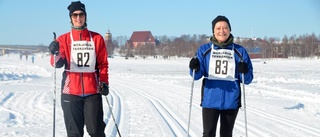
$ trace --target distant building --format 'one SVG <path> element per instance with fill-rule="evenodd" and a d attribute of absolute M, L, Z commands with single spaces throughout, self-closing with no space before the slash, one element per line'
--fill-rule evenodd
<path fill-rule="evenodd" d="M 279 43 L 275 42 L 272 44 L 271 44 L 266 41 L 259 38 L 257 39 L 245 39 L 241 42 L 245 42 L 242 44 L 245 45 L 246 48 L 248 52 L 251 59 L 258 58 L 287 58 L 283 53 L 284 51 L 282 50 L 284 50 Z"/>
<path fill-rule="evenodd" d="M 134 31 L 129 40 L 127 40 L 126 45 L 128 48 L 135 49 L 141 46 L 146 46 L 144 45 L 152 46 L 154 47 L 156 43 L 156 42 L 151 32 L 149 31 Z"/>
<path fill-rule="evenodd" d="M 262 58 L 263 57 L 262 48 L 259 46 L 255 46 L 257 47 L 253 47 L 247 48 L 247 50 L 251 59 L 258 58 Z"/>
<path fill-rule="evenodd" d="M 109 57 L 110 56 L 114 55 L 113 54 L 113 52 L 115 48 L 115 46 L 112 41 L 112 35 L 109 30 L 108 30 L 106 34 L 105 35 L 105 42 L 107 49 Z"/>

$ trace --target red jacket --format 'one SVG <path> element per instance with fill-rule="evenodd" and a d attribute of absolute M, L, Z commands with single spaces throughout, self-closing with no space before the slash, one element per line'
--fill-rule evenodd
<path fill-rule="evenodd" d="M 88 73 L 75 72 L 65 71 L 70 69 L 71 48 L 71 44 L 72 40 L 70 38 L 70 32 L 64 34 L 58 37 L 57 41 L 59 44 L 59 52 L 56 58 L 56 68 L 60 68 L 64 66 L 65 70 L 63 74 L 61 89 L 62 87 L 62 93 L 66 94 L 70 94 L 80 96 L 84 96 L 98 93 L 99 82 L 106 82 L 109 86 L 108 77 L 108 55 L 105 43 L 103 37 L 99 34 L 95 32 L 90 31 L 87 29 L 82 30 L 78 30 L 72 29 L 73 41 L 77 41 L 82 40 L 91 41 L 90 37 L 90 33 L 95 45 L 96 61 L 96 72 Z M 52 54 L 50 62 L 53 67 L 54 64 L 53 55 Z"/>

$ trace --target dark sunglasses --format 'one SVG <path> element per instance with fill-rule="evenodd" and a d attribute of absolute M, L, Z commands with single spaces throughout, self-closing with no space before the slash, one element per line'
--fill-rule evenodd
<path fill-rule="evenodd" d="M 70 15 L 74 18 L 77 18 L 79 16 L 81 18 L 83 18 L 85 15 L 85 13 L 73 13 Z"/>

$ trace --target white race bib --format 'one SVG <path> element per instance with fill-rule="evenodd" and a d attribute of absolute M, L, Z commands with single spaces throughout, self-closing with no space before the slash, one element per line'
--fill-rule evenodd
<path fill-rule="evenodd" d="M 70 68 L 70 72 L 95 72 L 96 59 L 95 46 L 95 45 L 91 37 L 91 32 L 90 35 L 91 41 L 73 41 L 72 36 L 72 34 L 70 33 L 72 41 L 71 46 L 71 54 Z"/>
<path fill-rule="evenodd" d="M 209 65 L 208 79 L 218 80 L 222 80 L 233 81 L 237 80 L 234 75 L 235 75 L 235 65 L 234 52 L 233 50 L 225 49 L 214 49 L 213 45 L 212 43 L 212 47 Z"/>

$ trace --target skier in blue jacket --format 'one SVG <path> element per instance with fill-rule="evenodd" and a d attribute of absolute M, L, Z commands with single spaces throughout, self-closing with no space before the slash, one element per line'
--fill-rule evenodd
<path fill-rule="evenodd" d="M 213 36 L 210 38 L 211 42 L 200 46 L 195 57 L 190 60 L 189 69 L 190 67 L 190 75 L 193 76 L 193 70 L 195 71 L 194 80 L 198 80 L 203 77 L 201 93 L 202 118 L 203 120 L 203 137 L 215 137 L 218 120 L 220 116 L 220 137 L 232 137 L 232 133 L 238 111 L 241 106 L 241 88 L 240 83 L 249 84 L 253 81 L 253 67 L 249 56 L 246 50 L 243 46 L 233 43 L 234 38 L 231 33 L 231 28 L 229 20 L 224 16 L 218 15 L 212 22 L 212 26 Z M 244 81 L 242 81 L 242 72 L 244 75 Z"/>

